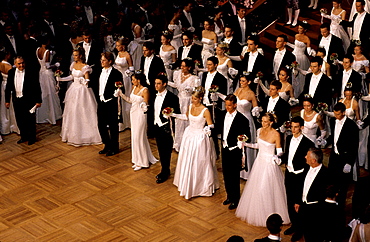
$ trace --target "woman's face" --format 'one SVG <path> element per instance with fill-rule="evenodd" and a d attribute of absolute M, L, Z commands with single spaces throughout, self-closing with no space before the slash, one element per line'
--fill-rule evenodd
<path fill-rule="evenodd" d="M 243 88 L 248 86 L 248 81 L 245 77 L 241 77 L 240 80 L 240 87 Z"/>
<path fill-rule="evenodd" d="M 192 104 L 195 105 L 200 103 L 201 102 L 201 98 L 199 98 L 194 95 L 192 95 L 191 100 Z"/>
<path fill-rule="evenodd" d="M 224 54 L 224 50 L 220 47 L 216 47 L 216 54 L 219 55 L 223 55 Z"/>
<path fill-rule="evenodd" d="M 132 76 L 132 83 L 134 86 L 138 86 L 139 82 L 139 80 L 134 77 L 136 76 Z"/>
<path fill-rule="evenodd" d="M 211 25 L 210 25 L 208 21 L 204 21 L 204 29 L 206 30 L 210 30 Z"/>
<path fill-rule="evenodd" d="M 352 91 L 346 91 L 345 90 L 344 95 L 347 100 L 351 100 L 353 96 L 353 95 Z"/>
<path fill-rule="evenodd" d="M 188 74 L 190 71 L 190 67 L 186 66 L 186 63 L 184 62 L 182 62 L 180 66 L 181 69 L 184 74 Z"/>
<path fill-rule="evenodd" d="M 218 12 L 215 17 L 218 19 L 222 18 L 222 16 L 223 12 Z"/>
<path fill-rule="evenodd" d="M 78 51 L 74 51 L 73 54 L 73 60 L 76 62 L 81 60 L 81 57 Z"/>
<path fill-rule="evenodd" d="M 279 75 L 279 80 L 282 81 L 287 81 L 287 80 L 289 76 L 287 74 L 284 70 L 280 70 Z"/>
<path fill-rule="evenodd" d="M 167 45 L 169 42 L 167 38 L 162 35 L 161 38 L 161 44 L 163 45 Z"/>
<path fill-rule="evenodd" d="M 305 29 L 301 26 L 299 24 L 298 28 L 298 32 L 299 34 L 303 34 L 305 31 Z"/>
<path fill-rule="evenodd" d="M 120 44 L 119 42 L 116 42 L 116 47 L 117 51 L 122 52 L 120 51 L 125 51 L 125 46 Z"/>
<path fill-rule="evenodd" d="M 362 51 L 360 47 L 358 46 L 357 45 L 354 49 L 354 53 L 355 55 L 359 55 L 362 54 Z"/>
<path fill-rule="evenodd" d="M 334 1 L 332 2 L 333 4 L 333 8 L 338 8 L 339 6 L 340 5 L 336 2 Z"/>
<path fill-rule="evenodd" d="M 303 103 L 303 107 L 306 112 L 308 111 L 309 112 L 313 110 L 313 104 L 308 101 L 304 101 Z"/>
<path fill-rule="evenodd" d="M 262 118 L 261 124 L 262 122 L 262 127 L 265 128 L 271 127 L 271 126 L 273 122 L 270 121 L 269 118 L 270 117 L 264 116 Z"/>

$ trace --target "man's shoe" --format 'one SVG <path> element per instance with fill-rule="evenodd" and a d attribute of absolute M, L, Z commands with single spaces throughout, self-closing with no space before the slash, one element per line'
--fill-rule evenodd
<path fill-rule="evenodd" d="M 295 231 L 296 230 L 292 227 L 289 228 L 284 231 L 284 235 L 290 235 L 294 233 Z"/>
<path fill-rule="evenodd" d="M 119 153 L 119 151 L 108 151 L 108 153 L 106 153 L 106 156 L 111 156 L 115 155 Z"/>
<path fill-rule="evenodd" d="M 158 184 L 162 183 L 168 180 L 168 179 L 170 175 L 168 175 L 160 174 L 157 179 L 156 182 Z"/>
<path fill-rule="evenodd" d="M 238 205 L 237 203 L 230 203 L 229 207 L 227 208 L 230 210 L 236 209 Z"/>
<path fill-rule="evenodd" d="M 226 199 L 223 203 L 223 205 L 227 205 L 231 203 L 232 202 L 228 199 Z"/>
<path fill-rule="evenodd" d="M 101 154 L 105 154 L 109 152 L 109 150 L 105 148 L 104 149 L 99 151 L 98 153 Z"/>
<path fill-rule="evenodd" d="M 17 141 L 17 144 L 23 143 L 28 141 L 26 140 L 21 138 L 21 139 Z"/>
<path fill-rule="evenodd" d="M 294 241 L 292 242 L 297 241 L 298 241 L 302 238 L 303 234 L 301 232 L 297 232 L 295 233 L 294 233 L 291 239 L 291 241 Z"/>
<path fill-rule="evenodd" d="M 31 141 L 28 141 L 28 145 L 32 145 L 37 141 L 33 140 L 29 140 Z"/>
<path fill-rule="evenodd" d="M 162 173 L 159 173 L 158 176 L 157 174 L 155 178 L 157 179 L 162 176 Z"/>

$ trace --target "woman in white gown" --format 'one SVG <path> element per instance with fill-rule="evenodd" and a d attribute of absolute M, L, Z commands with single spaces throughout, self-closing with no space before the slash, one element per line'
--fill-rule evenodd
<path fill-rule="evenodd" d="M 310 63 L 308 58 L 305 53 L 306 49 L 309 55 L 311 54 L 310 40 L 308 36 L 307 37 L 306 32 L 308 28 L 308 24 L 301 22 L 298 26 L 298 34 L 295 35 L 295 41 L 293 46 L 292 47 L 294 48 L 293 53 L 295 56 L 300 68 L 303 70 L 308 70 Z M 294 90 L 294 96 L 297 97 L 302 93 L 304 87 L 305 81 L 305 77 L 302 73 L 298 73 L 298 75 L 293 75 L 292 85 Z"/>
<path fill-rule="evenodd" d="M 128 45 L 129 41 L 126 37 L 122 39 L 119 39 L 116 43 L 116 47 L 118 54 L 115 60 L 115 64 L 113 66 L 122 73 L 123 79 L 123 83 L 125 90 L 125 95 L 129 97 L 132 87 L 131 78 L 129 77 L 134 70 L 133 64 L 131 56 L 128 52 Z M 120 113 L 122 116 L 122 122 L 119 123 L 119 131 L 122 131 L 126 129 L 131 127 L 130 118 L 130 114 L 131 104 L 119 99 L 120 109 Z"/>
<path fill-rule="evenodd" d="M 217 71 L 221 73 L 228 81 L 227 86 L 227 94 L 229 94 L 233 93 L 233 81 L 229 76 L 229 72 L 231 76 L 234 76 L 238 74 L 238 72 L 235 68 L 234 70 L 232 62 L 225 54 L 229 48 L 228 44 L 224 43 L 221 43 L 217 45 L 216 50 L 216 57 L 218 58 L 219 62 L 218 66 L 217 67 Z"/>
<path fill-rule="evenodd" d="M 129 97 L 123 94 L 119 88 L 118 93 L 123 100 L 132 104 L 130 113 L 131 123 L 131 139 L 132 161 L 133 165 L 132 168 L 136 171 L 149 167 L 150 164 L 154 164 L 158 161 L 153 155 L 150 148 L 149 142 L 147 138 L 146 132 L 147 128 L 147 114 L 146 114 L 149 97 L 149 92 L 147 87 L 145 75 L 141 73 L 137 73 L 132 76 L 133 89 Z"/>
<path fill-rule="evenodd" d="M 326 138 L 326 134 L 323 117 L 318 113 L 314 110 L 314 102 L 312 98 L 313 97 L 305 97 L 302 103 L 303 103 L 303 108 L 300 113 L 300 115 L 304 120 L 304 127 L 302 131 L 302 133 L 314 143 L 316 147 L 317 147 L 323 143 L 319 140 L 321 140 Z M 320 139 L 317 139 L 317 131 L 318 127 L 320 130 Z"/>
<path fill-rule="evenodd" d="M 142 45 L 145 41 L 144 34 L 145 36 L 144 31 L 140 25 L 134 22 L 131 24 L 131 28 L 133 35 L 134 39 L 131 41 L 128 48 L 129 48 L 130 55 L 132 56 L 133 65 L 135 70 L 136 70 L 140 69 L 141 57 L 143 56 Z"/>
<path fill-rule="evenodd" d="M 192 74 L 194 67 L 194 62 L 189 59 L 184 59 L 181 63 L 180 70 L 174 72 L 173 82 L 169 81 L 167 85 L 178 90 L 178 95 L 180 107 L 181 114 L 186 114 L 191 101 L 191 95 L 195 87 L 200 86 L 200 79 L 196 76 Z M 175 119 L 175 136 L 173 148 L 177 151 L 179 151 L 181 146 L 182 139 L 185 128 L 190 124 L 188 120 Z"/>
<path fill-rule="evenodd" d="M 256 226 L 266 226 L 266 220 L 269 215 L 276 213 L 281 216 L 285 224 L 289 224 L 290 221 L 288 213 L 283 173 L 278 165 L 279 163 L 279 159 L 275 154 L 275 148 L 279 156 L 282 152 L 280 141 L 280 135 L 272 126 L 276 121 L 276 116 L 270 113 L 266 113 L 262 118 L 262 128 L 257 130 L 257 143 L 245 143 L 246 146 L 252 148 L 258 148 L 259 150 L 257 157 L 254 163 L 248 180 L 245 186 L 236 211 L 236 216 L 250 224 Z"/>
<path fill-rule="evenodd" d="M 201 41 L 203 44 L 203 48 L 201 54 L 203 65 L 205 68 L 207 61 L 208 58 L 215 55 L 215 46 L 217 43 L 217 36 L 215 32 L 213 30 L 214 24 L 213 20 L 208 19 L 204 21 L 204 29 L 202 32 L 202 37 Z"/>
<path fill-rule="evenodd" d="M 168 80 L 168 81 L 172 81 L 173 79 L 173 75 L 172 64 L 176 62 L 177 58 L 177 52 L 175 48 L 170 44 L 172 38 L 172 34 L 168 31 L 164 31 L 161 36 L 161 40 L 162 46 L 161 44 L 159 55 L 162 60 L 164 64 Z M 172 91 L 170 87 L 170 91 L 174 92 Z"/>
<path fill-rule="evenodd" d="M 72 63 L 70 68 L 71 72 L 70 76 L 56 79 L 59 81 L 68 81 L 73 80 L 73 82 L 67 90 L 64 102 L 65 106 L 63 116 L 62 129 L 61 133 L 62 141 L 77 147 L 79 146 L 101 144 L 101 139 L 97 124 L 97 103 L 93 92 L 91 88 L 88 88 L 89 76 L 92 70 L 91 67 L 85 64 L 85 56 L 83 48 L 78 49 L 73 51 L 73 56 L 74 62 Z"/>
<path fill-rule="evenodd" d="M 13 104 L 11 99 L 9 109 L 5 107 L 5 90 L 7 82 L 8 72 L 11 68 L 12 70 L 12 65 L 8 62 L 10 59 L 10 53 L 4 50 L 0 52 L 0 60 L 2 60 L 0 64 L 0 70 L 2 77 L 1 89 L 0 112 L 0 133 L 3 134 L 9 134 L 13 132 L 20 133 L 19 129 L 16 122 Z M 1 137 L 0 135 L 0 139 L 1 141 Z"/>
<path fill-rule="evenodd" d="M 204 87 L 197 87 L 192 95 L 192 105 L 190 105 L 189 110 L 187 114 L 174 115 L 178 118 L 184 119 L 188 118 L 190 122 L 189 126 L 186 128 L 183 136 L 182 145 L 180 149 L 173 183 L 177 186 L 181 196 L 185 196 L 186 199 L 198 196 L 212 196 L 215 190 L 219 188 L 219 182 L 217 174 L 216 161 L 216 154 L 212 140 L 209 136 L 210 130 L 213 126 L 211 115 L 208 109 L 201 103 L 204 96 Z M 206 122 L 207 124 L 205 129 Z"/>
<path fill-rule="evenodd" d="M 333 7 L 331 11 L 330 15 L 322 13 L 321 14 L 323 17 L 331 19 L 330 28 L 330 33 L 336 36 L 342 40 L 343 47 L 345 51 L 345 53 L 350 45 L 350 39 L 347 33 L 341 25 L 339 24 L 341 20 L 345 20 L 346 12 L 341 6 L 341 0 L 333 0 Z"/>
<path fill-rule="evenodd" d="M 42 94 L 42 106 L 36 110 L 36 123 L 45 123 L 56 124 L 56 120 L 62 119 L 62 112 L 59 97 L 56 92 L 56 83 L 53 71 L 50 69 L 51 56 L 50 51 L 46 49 L 47 40 L 42 40 L 42 45 L 36 51 L 36 55 L 40 65 L 39 78 Z"/>
<path fill-rule="evenodd" d="M 175 48 L 176 52 L 178 51 L 179 47 L 181 47 L 183 45 L 181 37 L 182 37 L 182 27 L 181 22 L 179 19 L 182 13 L 182 10 L 179 10 L 174 13 L 174 16 L 170 22 L 168 26 L 168 28 L 173 34 L 173 38 L 171 41 L 171 45 Z"/>

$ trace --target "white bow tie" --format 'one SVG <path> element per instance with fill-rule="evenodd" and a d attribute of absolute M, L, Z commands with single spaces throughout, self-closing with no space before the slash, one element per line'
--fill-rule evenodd
<path fill-rule="evenodd" d="M 160 93 L 155 94 L 160 97 L 164 97 L 164 93 L 162 93 L 164 92 Z"/>
<path fill-rule="evenodd" d="M 226 117 L 229 117 L 230 118 L 234 116 L 228 112 L 226 115 Z"/>
<path fill-rule="evenodd" d="M 84 42 L 83 45 L 88 46 L 90 46 L 90 43 L 88 43 Z"/>

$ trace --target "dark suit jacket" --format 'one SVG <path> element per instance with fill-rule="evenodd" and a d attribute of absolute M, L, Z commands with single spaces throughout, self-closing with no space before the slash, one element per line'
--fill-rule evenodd
<path fill-rule="evenodd" d="M 315 144 L 309 139 L 305 136 L 303 134 L 303 136 L 299 144 L 292 160 L 293 165 L 295 170 L 300 170 L 304 168 L 308 168 L 308 164 L 306 162 L 305 155 L 306 157 L 308 151 L 310 147 L 315 147 Z M 283 156 L 281 158 L 283 163 L 287 164 L 288 162 L 290 143 L 293 136 L 294 135 L 290 135 L 286 137 L 286 142 Z"/>
<path fill-rule="evenodd" d="M 273 240 L 267 237 L 265 237 L 260 239 L 255 239 L 254 242 L 272 242 L 276 241 L 277 242 L 281 240 Z"/>
<path fill-rule="evenodd" d="M 232 16 L 227 19 L 226 20 L 226 25 L 224 26 L 231 26 L 234 32 L 233 36 L 237 41 L 238 42 L 242 42 L 242 31 L 239 22 L 238 15 L 233 15 L 235 16 Z M 245 30 L 245 41 L 247 41 L 247 37 L 251 34 L 250 33 L 249 27 L 247 23 L 248 21 L 246 16 L 245 19 L 245 25 L 246 23 Z"/>
<path fill-rule="evenodd" d="M 334 160 L 329 158 L 329 163 L 328 167 L 331 171 L 333 169 L 342 172 L 343 168 L 347 163 L 353 165 L 358 153 L 359 135 L 359 131 L 357 126 L 355 122 L 351 119 L 347 118 L 342 128 L 341 132 L 337 141 L 337 147 L 339 154 L 339 159 Z M 332 132 L 328 139 L 328 143 L 333 144 L 332 154 L 334 151 L 334 138 L 335 124 L 336 126 L 335 118 L 330 119 L 330 125 Z"/>
<path fill-rule="evenodd" d="M 191 14 L 192 22 L 193 22 L 192 27 L 194 27 L 196 30 L 199 29 L 200 25 L 198 24 L 201 22 L 199 22 L 197 14 L 193 11 L 189 14 Z M 182 15 L 180 17 L 181 24 L 183 29 L 189 29 L 187 28 L 191 27 L 190 23 L 183 12 L 182 11 Z"/>
<path fill-rule="evenodd" d="M 366 50 L 369 46 L 370 38 L 370 30 L 369 32 L 370 26 L 370 15 L 369 13 L 365 13 L 365 18 L 364 18 L 360 33 L 360 38 L 361 44 Z M 353 27 L 354 23 L 358 15 L 358 13 L 355 13 L 355 14 L 352 21 L 348 21 L 342 20 L 340 24 L 346 27 Z M 352 35 L 353 33 L 353 28 L 352 29 Z"/>
<path fill-rule="evenodd" d="M 149 83 L 150 81 L 149 89 L 151 92 L 152 93 L 154 89 L 155 91 L 154 84 L 155 80 L 159 73 L 162 73 L 160 72 L 166 73 L 165 70 L 164 64 L 161 58 L 155 55 L 154 54 L 149 70 L 148 75 Z M 144 68 L 145 58 L 143 55 L 141 58 L 140 69 L 144 71 Z"/>
<path fill-rule="evenodd" d="M 333 87 L 332 80 L 324 74 L 323 74 L 316 89 L 315 93 L 313 97 L 314 100 L 316 104 L 319 102 L 323 102 L 329 105 L 330 107 L 332 97 L 333 89 Z M 303 95 L 308 93 L 312 75 L 314 74 L 310 73 L 306 75 L 305 79 L 305 83 L 303 91 L 299 98 L 299 100 L 303 100 Z"/>
<path fill-rule="evenodd" d="M 194 61 L 199 61 L 200 65 L 200 66 L 198 67 L 203 68 L 203 64 L 201 54 L 202 48 L 201 46 L 196 44 L 192 44 L 189 52 L 187 57 L 189 57 Z M 175 65 L 175 69 L 177 67 L 180 67 L 182 59 L 181 60 L 184 46 L 180 46 L 178 50 L 178 54 L 177 57 L 178 59 Z"/>
<path fill-rule="evenodd" d="M 223 11 L 223 15 L 227 18 L 232 17 L 230 16 L 234 16 L 238 13 L 236 11 L 235 15 L 231 5 L 230 1 L 229 1 L 227 2 L 221 7 Z M 234 4 L 233 4 L 235 7 L 237 10 L 237 6 Z"/>
<path fill-rule="evenodd" d="M 229 48 L 230 56 L 240 56 L 241 52 L 242 52 L 243 46 L 239 44 L 239 43 L 236 38 L 232 37 L 234 38 L 230 41 Z M 224 38 L 221 40 L 223 41 L 226 39 Z"/>
<path fill-rule="evenodd" d="M 232 147 L 237 146 L 237 137 L 244 134 L 248 137 L 252 136 L 251 135 L 250 133 L 249 122 L 247 118 L 244 115 L 237 111 L 237 113 L 230 127 L 230 129 L 227 138 L 227 142 L 229 147 Z M 226 114 L 226 110 L 223 115 L 221 131 L 221 140 L 223 140 L 223 131 Z M 249 138 L 247 142 L 251 142 Z"/>
<path fill-rule="evenodd" d="M 98 42 L 92 40 L 88 58 L 87 57 L 86 64 L 91 65 L 94 70 L 98 70 L 101 67 L 100 62 L 101 55 L 102 51 L 102 49 Z M 79 43 L 78 42 L 77 46 L 83 48 L 83 42 Z M 93 65 L 95 66 L 92 66 Z"/>
<path fill-rule="evenodd" d="M 107 81 L 104 92 L 104 99 L 107 100 L 111 98 L 113 98 L 113 100 L 109 102 L 114 102 L 116 106 L 117 104 L 117 97 L 113 96 L 114 92 L 117 88 L 114 83 L 119 81 L 123 83 L 123 78 L 121 72 L 116 69 L 113 66 L 112 69 L 108 78 Z M 96 72 L 92 72 L 91 79 L 90 87 L 93 89 L 98 104 L 100 103 L 99 88 L 99 79 L 102 71 L 101 67 L 100 70 L 98 68 Z M 124 85 L 121 89 L 123 94 L 125 91 Z"/>
<path fill-rule="evenodd" d="M 273 128 L 279 128 L 285 121 L 289 120 L 290 109 L 290 105 L 286 101 L 279 97 L 279 99 L 277 102 L 273 111 L 277 117 L 277 124 L 276 122 L 273 126 Z M 261 106 L 263 110 L 264 113 L 271 110 L 267 110 L 269 99 L 271 97 L 267 97 L 261 101 Z"/>
<path fill-rule="evenodd" d="M 264 56 L 257 52 L 257 57 L 254 63 L 253 68 L 251 73 L 252 77 L 255 77 L 258 72 L 262 72 L 265 76 L 266 75 L 270 72 L 267 71 L 270 65 Z M 244 56 L 244 58 L 242 62 L 243 70 L 238 70 L 241 71 L 247 71 L 248 67 L 248 63 L 250 54 L 250 52 L 247 52 Z"/>
<path fill-rule="evenodd" d="M 14 57 L 23 55 L 23 39 L 21 36 L 17 36 L 15 33 L 13 36 L 15 40 L 16 48 L 16 50 L 15 51 L 9 39 L 6 34 L 1 35 L 0 46 L 1 44 L 9 51 L 11 55 L 11 59 L 16 58 Z"/>
<path fill-rule="evenodd" d="M 293 63 L 292 62 L 296 61 L 296 58 L 294 54 L 286 49 L 285 53 L 282 59 L 280 66 L 279 65 L 278 70 L 283 67 L 289 66 Z M 273 63 L 275 56 L 276 52 L 274 52 L 272 60 L 271 70 L 274 71 L 273 64 Z M 276 75 L 278 76 L 279 73 L 275 73 L 275 75 L 273 77 L 273 81 L 274 79 L 278 80 L 275 76 Z"/>
<path fill-rule="evenodd" d="M 42 103 L 41 89 L 39 81 L 38 69 L 37 71 L 35 71 L 30 68 L 29 69 L 25 69 L 25 74 L 23 86 L 23 95 L 22 99 L 24 104 L 27 105 L 27 109 L 31 109 L 36 103 Z M 9 103 L 10 101 L 11 96 L 13 101 L 13 103 L 16 99 L 16 96 L 14 80 L 16 68 L 14 68 L 10 70 L 9 69 L 7 83 L 5 93 L 5 102 Z"/>
<path fill-rule="evenodd" d="M 216 85 L 219 87 L 218 92 L 219 92 L 225 95 L 227 94 L 227 80 L 222 74 L 217 71 L 217 72 L 215 75 L 211 85 Z M 206 80 L 208 72 L 204 72 L 202 78 L 202 86 L 205 87 Z M 217 107 L 221 109 L 223 101 L 220 99 L 218 99 L 217 103 Z M 209 92 L 209 94 L 208 97 L 211 102 L 210 94 Z"/>
<path fill-rule="evenodd" d="M 353 69 L 349 79 L 348 78 L 348 82 L 352 83 L 352 87 L 353 93 L 357 93 L 361 92 L 362 88 L 362 76 L 357 72 Z M 340 93 L 342 89 L 342 83 L 343 75 L 343 71 L 339 71 L 338 74 L 333 76 L 333 79 L 335 87 L 335 92 L 340 98 Z"/>
<path fill-rule="evenodd" d="M 36 39 L 30 38 L 24 41 L 24 49 L 23 56 L 25 60 L 27 67 L 29 67 L 34 68 L 38 70 L 40 69 L 40 65 L 38 60 L 37 59 L 36 51 L 39 46 L 38 42 Z"/>
<path fill-rule="evenodd" d="M 316 202 L 322 203 L 325 201 L 326 197 L 326 189 L 329 182 L 328 170 L 323 164 L 322 166 L 311 185 L 311 186 L 307 194 L 307 202 L 313 202 L 318 201 Z M 299 192 L 297 192 L 296 200 L 296 204 L 303 204 L 302 197 L 304 185 L 304 180 L 300 188 Z M 306 175 L 307 173 L 310 168 L 308 168 L 304 171 Z"/>
<path fill-rule="evenodd" d="M 342 40 L 336 36 L 332 34 L 331 35 L 331 43 L 330 41 L 328 53 L 326 53 L 328 63 L 331 64 L 334 62 L 330 60 L 330 58 L 331 54 L 336 53 L 338 54 L 338 59 L 341 60 L 343 59 L 345 52 L 345 51 L 343 48 Z M 322 35 L 320 35 L 319 38 L 319 44 L 322 38 Z"/>
<path fill-rule="evenodd" d="M 179 100 L 177 96 L 171 92 L 167 90 L 167 93 L 164 99 L 161 109 L 160 114 L 160 118 L 162 123 L 168 122 L 168 119 L 165 118 L 162 113 L 163 109 L 169 107 L 174 109 L 174 113 L 180 113 Z M 175 121 L 173 117 L 169 117 L 172 119 L 173 129 L 174 127 Z M 153 122 L 154 120 L 154 115 L 152 118 Z M 169 125 L 163 125 L 165 126 L 170 127 Z M 167 128 L 165 127 L 164 127 L 165 129 Z M 167 131 L 170 132 L 170 130 Z M 154 106 L 153 109 L 154 111 Z"/>

